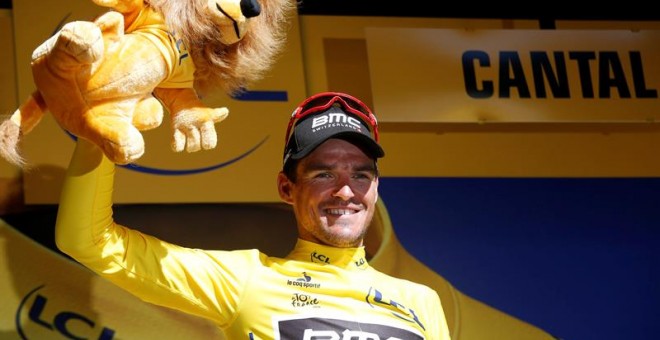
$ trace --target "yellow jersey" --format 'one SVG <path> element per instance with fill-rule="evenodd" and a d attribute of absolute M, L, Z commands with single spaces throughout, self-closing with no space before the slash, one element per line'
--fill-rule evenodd
<path fill-rule="evenodd" d="M 60 249 L 95 272 L 147 302 L 179 310 L 211 320 L 223 330 L 228 339 L 370 339 L 413 339 L 442 340 L 449 339 L 449 332 L 438 294 L 427 286 L 387 275 L 374 269 L 367 261 L 364 248 L 334 248 L 299 239 L 291 252 L 284 258 L 271 257 L 257 250 L 206 250 L 181 247 L 117 224 L 112 218 L 112 193 L 115 167 L 96 146 L 80 138 L 66 176 L 56 224 L 56 242 Z"/>

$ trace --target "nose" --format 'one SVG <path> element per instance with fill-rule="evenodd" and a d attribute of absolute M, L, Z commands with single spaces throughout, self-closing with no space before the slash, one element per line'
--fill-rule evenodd
<path fill-rule="evenodd" d="M 246 18 L 249 18 L 258 16 L 261 12 L 260 4 L 258 0 L 241 0 L 241 10 L 243 14 Z"/>
<path fill-rule="evenodd" d="M 355 196 L 352 190 L 349 185 L 345 184 L 339 188 L 333 195 L 334 197 L 338 197 L 345 201 L 347 201 L 353 197 Z"/>

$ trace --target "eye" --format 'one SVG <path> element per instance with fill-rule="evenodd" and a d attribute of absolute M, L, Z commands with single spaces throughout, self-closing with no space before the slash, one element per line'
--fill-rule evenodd
<path fill-rule="evenodd" d="M 360 180 L 366 180 L 370 181 L 374 179 L 375 175 L 371 172 L 357 172 L 359 173 L 355 173 L 352 177 L 355 179 Z"/>
<path fill-rule="evenodd" d="M 331 178 L 333 177 L 331 173 L 329 172 L 319 172 L 314 176 L 315 178 L 326 179 Z"/>

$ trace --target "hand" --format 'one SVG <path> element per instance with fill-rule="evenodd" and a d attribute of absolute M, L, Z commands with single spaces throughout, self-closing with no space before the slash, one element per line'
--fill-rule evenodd
<path fill-rule="evenodd" d="M 228 116 L 228 109 L 224 107 L 220 108 L 195 107 L 190 109 L 182 110 L 173 114 L 172 126 L 173 128 L 173 137 L 171 146 L 173 151 L 178 152 L 185 150 L 188 152 L 195 152 L 201 149 L 207 150 L 215 148 L 217 144 L 217 134 L 215 128 L 215 123 L 219 123 Z"/>

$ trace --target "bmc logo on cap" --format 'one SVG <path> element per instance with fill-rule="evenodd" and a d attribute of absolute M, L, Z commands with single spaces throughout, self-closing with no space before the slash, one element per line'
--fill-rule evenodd
<path fill-rule="evenodd" d="M 328 113 L 328 114 L 313 118 L 312 125 L 312 129 L 318 128 L 328 124 L 336 124 L 347 125 L 355 129 L 360 130 L 362 126 L 359 120 L 353 117 L 347 115 L 343 113 Z"/>

